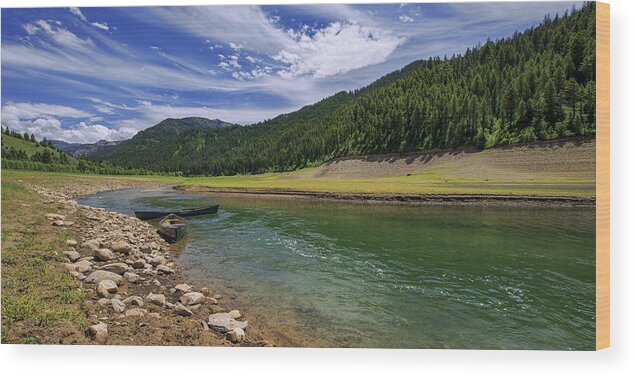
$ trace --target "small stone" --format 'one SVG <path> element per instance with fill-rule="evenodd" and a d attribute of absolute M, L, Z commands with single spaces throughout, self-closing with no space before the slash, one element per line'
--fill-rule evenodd
<path fill-rule="evenodd" d="M 98 304 L 101 306 L 107 306 L 110 302 L 110 300 L 106 298 L 102 298 L 98 300 Z"/>
<path fill-rule="evenodd" d="M 95 258 L 101 261 L 107 261 L 112 259 L 116 257 L 115 256 L 113 252 L 109 249 L 105 248 L 101 248 L 96 251 L 93 254 Z"/>
<path fill-rule="evenodd" d="M 131 283 L 136 283 L 140 281 L 140 276 L 134 273 L 130 272 L 125 272 L 123 275 L 124 279 Z"/>
<path fill-rule="evenodd" d="M 125 317 L 144 317 L 144 311 L 138 308 L 133 308 L 125 311 Z"/>
<path fill-rule="evenodd" d="M 147 262 L 143 259 L 138 259 L 133 262 L 133 268 L 138 269 L 143 269 L 146 263 Z"/>
<path fill-rule="evenodd" d="M 206 299 L 210 304 L 217 305 L 218 303 L 218 301 L 216 299 L 207 297 Z"/>
<path fill-rule="evenodd" d="M 220 306 L 216 305 L 212 305 L 211 307 L 211 311 L 213 314 L 220 313 L 224 313 L 225 311 L 225 309 Z"/>
<path fill-rule="evenodd" d="M 161 317 L 159 313 L 156 313 L 152 312 L 154 313 L 149 313 L 148 316 L 153 319 L 160 319 Z"/>
<path fill-rule="evenodd" d="M 52 213 L 48 213 L 44 216 L 49 220 L 64 220 L 65 218 L 65 216 L 63 215 Z"/>
<path fill-rule="evenodd" d="M 99 322 L 98 324 L 90 326 L 89 331 L 91 335 L 94 339 L 100 343 L 105 343 L 106 339 L 108 335 L 107 325 L 103 322 Z"/>
<path fill-rule="evenodd" d="M 127 306 L 134 306 L 143 307 L 144 303 L 142 298 L 138 296 L 132 296 L 123 300 L 123 303 Z"/>
<path fill-rule="evenodd" d="M 122 275 L 128 270 L 128 265 L 124 263 L 110 263 L 112 264 L 103 265 L 101 269 L 105 270 L 110 271 L 117 274 Z"/>
<path fill-rule="evenodd" d="M 146 297 L 147 300 L 152 303 L 160 306 L 164 306 L 166 303 L 166 299 L 165 295 L 161 294 L 159 294 L 149 293 Z"/>
<path fill-rule="evenodd" d="M 174 308 L 174 304 L 168 301 L 165 306 L 168 309 L 172 309 Z"/>
<path fill-rule="evenodd" d="M 119 299 L 111 299 L 110 302 L 111 306 L 115 312 L 120 313 L 124 312 L 126 308 L 126 305 Z"/>
<path fill-rule="evenodd" d="M 226 333 L 226 339 L 232 342 L 232 343 L 236 343 L 240 342 L 244 339 L 245 335 L 245 334 L 244 330 L 238 327 L 236 327 L 236 328 Z"/>
<path fill-rule="evenodd" d="M 205 301 L 205 297 L 202 293 L 196 292 L 190 292 L 185 294 L 180 297 L 180 302 L 184 305 L 188 306 L 193 305 L 200 304 Z"/>
<path fill-rule="evenodd" d="M 200 291 L 203 295 L 208 296 L 212 295 L 211 294 L 211 290 L 209 288 L 205 287 L 204 287 L 200 289 Z"/>
<path fill-rule="evenodd" d="M 65 226 L 65 222 L 61 220 L 57 220 L 52 222 L 52 225 L 60 227 Z"/>
<path fill-rule="evenodd" d="M 156 269 L 157 269 L 158 272 L 165 274 L 170 274 L 174 273 L 174 270 L 169 267 L 168 267 L 164 265 L 158 265 Z"/>
<path fill-rule="evenodd" d="M 103 280 L 110 280 L 114 281 L 118 285 L 120 285 L 122 280 L 122 276 L 118 275 L 118 274 L 103 270 L 98 270 L 91 273 L 86 279 L 86 283 L 92 283 L 99 284 Z"/>
<path fill-rule="evenodd" d="M 213 297 L 213 298 L 218 300 L 222 299 L 222 295 L 218 294 L 215 294 Z"/>
<path fill-rule="evenodd" d="M 78 242 L 76 240 L 72 239 L 68 239 L 66 242 L 67 245 L 73 247 L 77 246 Z"/>
<path fill-rule="evenodd" d="M 193 312 L 189 309 L 180 303 L 176 303 L 174 306 L 174 311 L 177 315 L 184 316 L 192 316 L 193 314 Z"/>
<path fill-rule="evenodd" d="M 115 242 L 111 245 L 112 251 L 125 254 L 129 254 L 132 248 L 129 244 L 125 241 L 120 240 Z"/>
<path fill-rule="evenodd" d="M 240 313 L 238 310 L 232 310 L 228 313 L 233 319 L 237 319 L 241 318 L 241 314 Z"/>
<path fill-rule="evenodd" d="M 109 297 L 110 295 L 116 293 L 118 290 L 117 285 L 114 281 L 107 279 L 103 279 L 105 280 L 100 281 L 97 288 L 97 291 L 100 297 L 105 298 Z"/>
<path fill-rule="evenodd" d="M 82 273 L 76 271 L 72 271 L 71 274 L 71 275 L 77 279 L 77 280 L 82 281 L 86 278 Z"/>
<path fill-rule="evenodd" d="M 186 284 L 179 284 L 175 286 L 175 290 L 185 294 L 186 293 L 188 293 L 192 291 L 192 287 L 190 285 Z"/>
<path fill-rule="evenodd" d="M 81 256 L 77 251 L 71 250 L 73 251 L 64 251 L 63 253 L 71 262 L 75 262 L 81 258 Z"/>

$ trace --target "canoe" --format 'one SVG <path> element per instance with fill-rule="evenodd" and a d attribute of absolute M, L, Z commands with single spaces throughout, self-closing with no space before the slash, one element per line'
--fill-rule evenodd
<path fill-rule="evenodd" d="M 167 241 L 173 243 L 178 241 L 184 237 L 186 233 L 187 225 L 187 221 L 184 219 L 174 214 L 169 214 L 169 215 L 160 220 L 158 226 L 157 230 L 160 235 L 164 237 Z"/>
<path fill-rule="evenodd" d="M 142 220 L 153 220 L 162 218 L 167 216 L 171 214 L 174 214 L 180 217 L 188 217 L 202 215 L 213 214 L 217 212 L 220 204 L 218 204 L 207 207 L 191 209 L 185 209 L 165 212 L 157 211 L 134 211 L 136 217 Z"/>

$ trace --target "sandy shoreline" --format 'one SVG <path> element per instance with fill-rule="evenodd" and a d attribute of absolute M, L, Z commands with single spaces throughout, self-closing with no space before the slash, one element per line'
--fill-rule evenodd
<path fill-rule="evenodd" d="M 460 194 L 378 194 L 354 193 L 317 192 L 279 189 L 265 190 L 227 189 L 199 186 L 180 185 L 173 188 L 184 192 L 199 193 L 210 193 L 235 196 L 257 196 L 270 198 L 310 200 L 355 202 L 369 204 L 431 205 L 454 205 L 479 206 L 524 207 L 584 207 L 591 208 L 595 207 L 595 196 L 547 196 L 482 194 L 478 195 Z"/>

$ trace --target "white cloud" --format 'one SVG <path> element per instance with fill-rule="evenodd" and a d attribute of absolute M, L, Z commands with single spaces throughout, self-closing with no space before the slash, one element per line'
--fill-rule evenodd
<path fill-rule="evenodd" d="M 26 119 L 34 119 L 39 117 L 48 116 L 79 118 L 89 117 L 91 114 L 81 110 L 66 106 L 46 104 L 42 103 L 17 103 L 9 102 L 2 106 L 2 121 L 5 122 L 5 119 L 15 118 Z"/>
<path fill-rule="evenodd" d="M 108 31 L 109 30 L 109 26 L 106 23 L 92 22 L 91 25 L 102 30 Z"/>
<path fill-rule="evenodd" d="M 296 41 L 296 45 L 288 49 L 283 49 L 272 58 L 287 65 L 286 69 L 278 73 L 283 77 L 289 79 L 300 75 L 310 75 L 316 78 L 321 78 L 347 72 L 386 61 L 390 54 L 405 40 L 381 29 L 359 25 L 355 23 L 343 23 L 335 22 L 322 29 L 314 30 L 313 36 L 305 29 L 298 32 L 289 29 L 288 34 Z"/>
<path fill-rule="evenodd" d="M 407 15 L 400 15 L 399 18 L 400 21 L 406 23 L 411 22 L 409 23 L 414 22 L 414 19 L 411 17 Z"/>
<path fill-rule="evenodd" d="M 86 17 L 82 14 L 81 10 L 77 7 L 70 7 L 69 9 L 71 13 L 72 13 L 77 16 L 82 20 L 85 22 L 87 22 L 88 21 Z"/>
<path fill-rule="evenodd" d="M 55 23 L 55 25 L 41 19 L 34 22 L 22 26 L 30 35 L 35 35 L 41 32 L 48 40 L 52 41 L 61 46 L 80 51 L 94 46 L 93 42 L 89 39 L 81 39 L 71 32 L 61 26 L 61 24 Z"/>

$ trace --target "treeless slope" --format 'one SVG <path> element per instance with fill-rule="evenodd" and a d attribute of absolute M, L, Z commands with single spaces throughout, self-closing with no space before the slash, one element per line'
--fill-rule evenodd
<path fill-rule="evenodd" d="M 357 179 L 391 177 L 422 174 L 427 175 L 432 179 L 498 181 L 580 180 L 591 181 L 595 180 L 595 139 L 590 140 L 575 140 L 553 141 L 523 144 L 495 148 L 479 152 L 472 148 L 453 151 L 440 151 L 403 155 L 374 155 L 338 159 L 328 162 L 303 177 L 317 178 L 340 178 Z"/>

